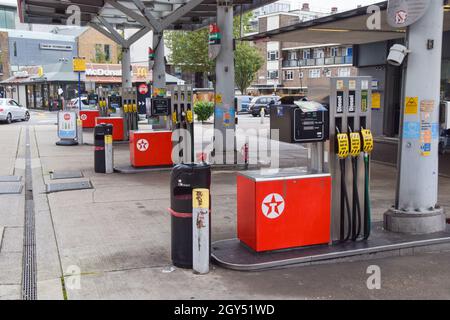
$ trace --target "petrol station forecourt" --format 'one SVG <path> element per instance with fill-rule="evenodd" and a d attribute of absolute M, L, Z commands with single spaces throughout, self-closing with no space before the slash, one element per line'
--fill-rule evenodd
<path fill-rule="evenodd" d="M 95 114 L 66 109 L 56 115 L 57 126 L 39 123 L 39 117 L 53 119 L 55 113 L 33 112 L 31 123 L 0 127 L 6 156 L 0 159 L 4 176 L 22 176 L 24 193 L 6 195 L 8 210 L 19 214 L 7 217 L 0 211 L 1 242 L 0 268 L 7 270 L 0 277 L 0 298 L 13 299 L 312 299 L 343 299 L 450 298 L 445 289 L 450 282 L 446 265 L 449 260 L 450 234 L 445 209 L 449 204 L 450 179 L 445 175 L 438 177 L 437 140 L 432 131 L 439 118 L 438 78 L 443 25 L 436 22 L 444 19 L 441 0 L 426 5 L 414 25 L 398 20 L 396 28 L 404 28 L 410 41 L 406 46 L 391 49 L 390 62 L 408 65 L 408 75 L 405 81 L 406 97 L 417 97 L 416 111 L 405 113 L 400 121 L 422 123 L 417 137 L 401 139 L 399 169 L 370 160 L 376 145 L 372 132 L 371 76 L 333 77 L 327 90 L 329 103 L 285 98 L 270 107 L 270 118 L 237 115 L 234 106 L 234 69 L 232 23 L 236 9 L 231 2 L 212 1 L 190 0 L 168 12 L 163 10 L 157 19 L 141 1 L 133 0 L 132 8 L 117 0 L 98 1 L 98 11 L 91 20 L 82 21 L 122 44 L 122 90 L 119 95 L 101 91 L 92 97 Z M 214 123 L 197 122 L 194 116 L 194 96 L 192 85 L 165 86 L 163 31 L 169 28 L 195 29 L 210 24 L 210 56 L 216 63 Z M 132 85 L 130 46 L 139 36 L 152 30 L 156 33 L 148 58 L 154 73 L 148 119 L 139 118 L 137 88 Z M 254 153 L 248 132 L 256 127 L 271 133 L 262 139 L 264 146 L 260 151 L 278 150 L 279 168 L 270 168 L 270 163 L 249 161 Z M 128 23 L 127 16 L 142 28 L 133 37 L 125 39 L 115 29 L 114 25 Z M 374 264 L 382 271 L 382 286 L 371 287 L 367 279 Z M 216 21 L 184 19 L 187 14 L 199 15 L 207 9 L 217 13 Z M 39 9 L 22 15 L 27 22 L 43 23 L 47 21 Z M 418 85 L 418 75 L 426 69 L 431 75 L 428 85 Z M 249 10 L 270 2 L 244 0 L 244 9 Z M 34 246 L 21 248 L 22 233 Z M 103 14 L 102 8 L 117 12 L 115 19 Z M 419 57 L 431 59 L 427 66 L 417 63 Z M 232 159 L 232 163 L 214 163 L 214 159 Z M 33 265 L 23 263 L 24 256 L 36 261 Z M 212 145 L 213 153 L 203 150 L 205 145 Z M 428 49 L 419 44 L 427 40 Z M 83 66 L 76 70 L 82 76 Z"/>

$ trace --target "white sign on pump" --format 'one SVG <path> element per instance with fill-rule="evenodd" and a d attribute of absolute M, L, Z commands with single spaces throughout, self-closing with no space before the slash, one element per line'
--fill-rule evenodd
<path fill-rule="evenodd" d="M 413 24 L 422 18 L 426 12 L 429 6 L 430 0 L 389 0 L 388 4 L 387 15 L 388 24 L 393 27 L 398 28 L 407 27 Z"/>

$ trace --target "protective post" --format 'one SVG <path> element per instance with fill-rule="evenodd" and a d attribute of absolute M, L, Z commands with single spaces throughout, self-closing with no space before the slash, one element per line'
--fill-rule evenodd
<path fill-rule="evenodd" d="M 110 174 L 114 172 L 113 163 L 113 138 L 112 134 L 106 134 L 104 138 L 105 140 L 105 164 L 106 172 L 104 173 Z"/>
<path fill-rule="evenodd" d="M 446 227 L 445 216 L 442 208 L 438 206 L 438 175 L 439 111 L 442 51 L 442 45 L 444 18 L 443 0 L 429 0 L 428 7 L 422 18 L 408 27 L 406 44 L 410 52 L 405 60 L 406 68 L 404 91 L 404 101 L 401 114 L 401 138 L 399 146 L 397 194 L 395 208 L 388 211 L 384 217 L 385 228 L 390 231 L 405 233 L 431 233 L 443 231 Z"/>
<path fill-rule="evenodd" d="M 210 193 L 208 189 L 193 189 L 193 193 L 192 197 L 193 201 L 193 217 L 192 221 L 193 233 L 193 272 L 199 274 L 206 274 L 209 272 L 210 252 L 210 210 L 209 212 Z"/>
<path fill-rule="evenodd" d="M 77 122 L 77 140 L 79 145 L 83 145 L 84 144 L 83 139 L 83 122 L 78 115 Z"/>
<path fill-rule="evenodd" d="M 234 142 L 235 130 L 235 110 L 234 106 L 235 90 L 234 48 L 233 43 L 233 6 L 232 1 L 227 1 L 217 0 L 217 24 L 222 33 L 221 44 L 221 49 L 216 61 L 216 96 L 215 113 L 214 128 L 224 141 L 220 141 L 218 136 L 214 141 L 214 146 L 215 154 L 234 152 L 235 148 Z M 227 131 L 231 131 L 233 134 L 226 134 Z"/>

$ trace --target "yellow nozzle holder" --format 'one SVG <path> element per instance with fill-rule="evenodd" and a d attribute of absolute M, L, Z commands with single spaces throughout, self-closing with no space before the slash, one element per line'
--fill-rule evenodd
<path fill-rule="evenodd" d="M 336 135 L 337 145 L 337 154 L 340 159 L 344 159 L 348 157 L 349 155 L 350 150 L 349 149 L 349 139 L 347 134 L 345 133 L 339 133 Z"/>
<path fill-rule="evenodd" d="M 136 113 L 137 111 L 137 104 L 135 103 L 133 103 L 133 112 Z"/>
<path fill-rule="evenodd" d="M 372 133 L 370 129 L 362 129 L 361 132 L 361 134 L 363 146 L 362 148 L 365 153 L 370 153 L 373 151 L 374 147 L 374 142 Z"/>
<path fill-rule="evenodd" d="M 353 157 L 357 157 L 360 155 L 361 151 L 361 138 L 359 133 L 357 132 L 351 132 L 350 135 L 350 156 Z"/>
<path fill-rule="evenodd" d="M 174 112 L 172 114 L 172 121 L 173 123 L 177 123 L 178 122 L 177 119 L 177 114 L 178 113 Z"/>
<path fill-rule="evenodd" d="M 125 113 L 128 113 L 129 111 L 129 106 L 126 102 L 123 107 Z"/>
<path fill-rule="evenodd" d="M 193 121 L 193 114 L 192 110 L 187 110 L 186 114 L 186 118 L 188 123 L 192 123 Z"/>

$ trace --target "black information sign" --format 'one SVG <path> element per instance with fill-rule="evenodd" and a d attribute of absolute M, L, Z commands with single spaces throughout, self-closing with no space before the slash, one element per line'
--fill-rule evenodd
<path fill-rule="evenodd" d="M 170 108 L 171 102 L 170 98 L 163 98 L 157 97 L 159 98 L 153 98 L 151 102 L 151 115 L 154 116 L 169 116 L 171 113 Z"/>
<path fill-rule="evenodd" d="M 336 109 L 336 113 L 338 114 L 342 114 L 344 111 L 344 92 L 342 91 L 338 91 L 337 94 Z"/>
<path fill-rule="evenodd" d="M 349 91 L 348 111 L 348 112 L 353 113 L 356 111 L 356 92 L 354 91 Z"/>

